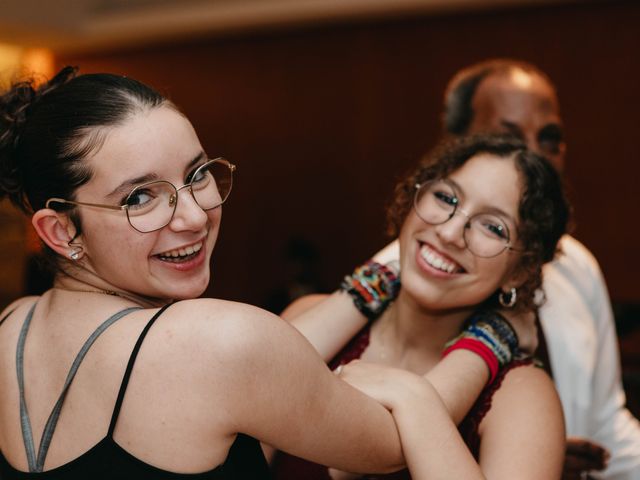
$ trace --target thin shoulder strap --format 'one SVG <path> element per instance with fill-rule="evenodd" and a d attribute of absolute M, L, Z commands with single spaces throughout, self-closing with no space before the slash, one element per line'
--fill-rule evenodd
<path fill-rule="evenodd" d="M 107 436 L 112 438 L 120 411 L 132 371 L 134 365 L 139 351 L 146 336 L 151 327 L 160 316 L 171 304 L 167 304 L 162 307 L 149 321 L 142 331 L 138 339 L 130 356 L 123 378 L 119 391 L 112 415 Z"/>
<path fill-rule="evenodd" d="M 20 400 L 20 410 L 21 426 L 27 457 L 30 472 L 42 472 L 47 454 L 55 429 L 65 397 L 81 363 L 90 348 L 98 337 L 112 324 L 132 311 L 138 310 L 142 307 L 131 307 L 116 313 L 100 324 L 85 342 L 73 362 L 60 395 L 51 412 L 44 429 L 40 443 L 37 456 L 36 457 L 31 425 L 25 398 L 24 377 L 24 350 L 26 338 L 37 302 L 35 302 L 30 309 L 21 329 L 19 336 L 16 354 L 16 363 Z"/>
<path fill-rule="evenodd" d="M 4 323 L 7 318 L 16 310 L 14 309 L 10 310 L 5 316 L 0 319 L 0 326 Z"/>

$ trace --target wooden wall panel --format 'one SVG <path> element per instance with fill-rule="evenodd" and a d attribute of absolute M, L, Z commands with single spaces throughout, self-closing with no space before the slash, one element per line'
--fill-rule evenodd
<path fill-rule="evenodd" d="M 461 67 L 490 57 L 509 56 L 531 61 L 547 72 L 557 85 L 566 122 L 569 147 L 567 175 L 576 212 L 577 237 L 590 247 L 602 264 L 614 300 L 640 302 L 640 291 L 635 275 L 640 266 L 637 181 L 640 175 L 637 147 L 640 64 L 640 4 L 630 1 L 605 2 L 411 18 L 382 22 L 338 25 L 257 33 L 249 36 L 200 38 L 179 44 L 60 57 L 60 64 L 79 64 L 83 71 L 112 71 L 131 75 L 166 91 L 191 119 L 210 155 L 225 155 L 238 165 L 237 185 L 224 212 L 224 223 L 214 259 L 214 274 L 209 293 L 264 306 L 270 292 L 287 283 L 284 253 L 288 239 L 301 236 L 317 247 L 321 260 L 318 266 L 321 283 L 332 288 L 353 265 L 384 244 L 384 207 L 396 179 L 438 138 L 441 95 L 448 79 Z"/>

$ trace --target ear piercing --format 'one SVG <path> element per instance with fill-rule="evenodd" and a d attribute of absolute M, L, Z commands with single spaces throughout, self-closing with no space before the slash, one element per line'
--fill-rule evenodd
<path fill-rule="evenodd" d="M 73 250 L 68 254 L 71 260 L 76 261 L 81 257 L 82 252 L 82 248 L 76 248 Z"/>
<path fill-rule="evenodd" d="M 508 308 L 512 308 L 516 304 L 517 296 L 517 291 L 515 287 L 512 287 L 509 292 L 500 291 L 498 298 L 499 302 L 503 307 Z"/>

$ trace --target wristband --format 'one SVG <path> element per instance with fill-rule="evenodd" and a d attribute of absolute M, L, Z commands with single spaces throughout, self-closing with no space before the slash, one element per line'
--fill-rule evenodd
<path fill-rule="evenodd" d="M 455 350 L 462 349 L 471 351 L 481 357 L 485 362 L 488 368 L 489 368 L 490 376 L 488 383 L 491 384 L 496 377 L 499 370 L 499 363 L 496 357 L 493 353 L 490 348 L 483 343 L 473 338 L 461 338 L 456 341 L 445 349 L 443 352 L 443 357 Z"/>
<path fill-rule="evenodd" d="M 474 352 L 484 360 L 490 371 L 490 383 L 494 380 L 498 370 L 506 365 L 518 354 L 518 339 L 516 333 L 506 319 L 496 312 L 487 311 L 475 314 L 468 320 L 462 332 L 445 346 L 443 357 L 455 349 L 464 349 Z"/>
<path fill-rule="evenodd" d="M 364 264 L 356 268 L 352 274 L 345 276 L 339 288 L 346 292 L 352 297 L 354 304 L 358 310 L 370 320 L 373 320 L 382 314 L 392 300 L 396 299 L 400 286 L 400 282 L 399 277 L 391 264 L 385 265 L 369 260 Z"/>

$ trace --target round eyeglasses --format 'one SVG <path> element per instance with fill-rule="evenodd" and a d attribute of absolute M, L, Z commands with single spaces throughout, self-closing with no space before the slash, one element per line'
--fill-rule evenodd
<path fill-rule="evenodd" d="M 508 227 L 505 221 L 496 215 L 488 213 L 480 213 L 470 216 L 459 207 L 459 199 L 453 186 L 445 180 L 437 180 L 415 185 L 414 208 L 419 218 L 429 225 L 439 225 L 447 222 L 458 212 L 466 217 L 463 232 L 463 238 L 469 251 L 478 257 L 489 258 L 496 256 L 507 249 L 515 250 L 512 246 Z"/>
<path fill-rule="evenodd" d="M 180 187 L 176 187 L 170 182 L 163 180 L 154 181 L 137 186 L 128 194 L 123 204 L 119 206 L 73 201 L 59 198 L 49 198 L 46 203 L 46 208 L 52 208 L 52 204 L 66 204 L 76 206 L 91 207 L 125 211 L 130 225 L 136 230 L 142 233 L 152 232 L 162 228 L 170 223 L 175 213 L 178 201 L 178 194 L 181 189 L 188 189 L 196 203 L 205 211 L 217 208 L 225 202 L 231 192 L 233 180 L 233 173 L 237 167 L 221 157 L 206 162 L 194 170 L 187 178 L 187 183 Z"/>

